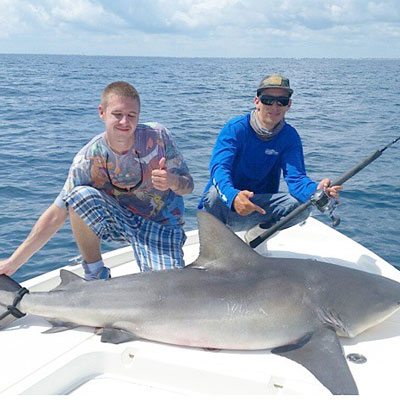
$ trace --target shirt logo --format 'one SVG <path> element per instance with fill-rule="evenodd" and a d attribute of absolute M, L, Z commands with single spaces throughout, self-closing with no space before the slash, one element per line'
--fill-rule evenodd
<path fill-rule="evenodd" d="M 265 152 L 266 155 L 277 156 L 280 154 L 275 150 L 273 149 L 266 149 Z"/>

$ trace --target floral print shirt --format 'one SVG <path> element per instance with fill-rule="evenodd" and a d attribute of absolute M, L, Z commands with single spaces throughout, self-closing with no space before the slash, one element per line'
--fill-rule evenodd
<path fill-rule="evenodd" d="M 157 123 L 138 124 L 135 133 L 135 141 L 132 149 L 125 154 L 119 155 L 113 152 L 106 142 L 104 133 L 96 136 L 77 153 L 70 168 L 67 179 L 62 190 L 56 199 L 55 204 L 60 207 L 66 207 L 64 200 L 65 196 L 76 186 L 91 186 L 103 191 L 117 199 L 120 204 L 126 207 L 135 214 L 159 223 L 172 226 L 183 225 L 184 202 L 182 197 L 170 190 L 161 191 L 154 188 L 151 181 L 152 169 L 159 169 L 159 162 L 162 157 L 166 157 L 166 168 L 172 173 L 190 177 L 189 170 L 170 133 L 165 127 Z M 130 191 L 122 190 L 130 187 Z"/>

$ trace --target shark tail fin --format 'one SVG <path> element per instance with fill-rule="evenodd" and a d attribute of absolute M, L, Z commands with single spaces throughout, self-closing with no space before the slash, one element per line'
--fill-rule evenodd
<path fill-rule="evenodd" d="M 5 275 L 0 275 L 0 330 L 9 325 L 14 321 L 19 318 L 25 315 L 17 308 L 18 303 L 27 292 L 29 291 L 25 288 L 24 288 L 11 278 Z"/>

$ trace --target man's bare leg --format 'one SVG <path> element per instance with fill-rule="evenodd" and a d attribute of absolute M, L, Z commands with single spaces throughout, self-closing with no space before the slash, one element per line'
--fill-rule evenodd
<path fill-rule="evenodd" d="M 88 263 L 93 263 L 101 260 L 100 240 L 98 237 L 84 221 L 80 217 L 71 207 L 69 211 L 71 225 L 74 236 L 80 252 L 84 260 Z"/>

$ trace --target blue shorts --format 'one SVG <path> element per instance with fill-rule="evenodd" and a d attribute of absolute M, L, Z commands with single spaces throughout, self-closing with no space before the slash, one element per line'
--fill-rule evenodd
<path fill-rule="evenodd" d="M 141 271 L 161 270 L 184 267 L 183 248 L 186 237 L 184 230 L 180 227 L 165 226 L 136 215 L 131 211 L 118 203 L 116 199 L 97 189 L 89 186 L 76 186 L 64 199 L 65 203 L 74 210 L 101 240 L 127 242 L 132 245 L 136 260 Z"/>

